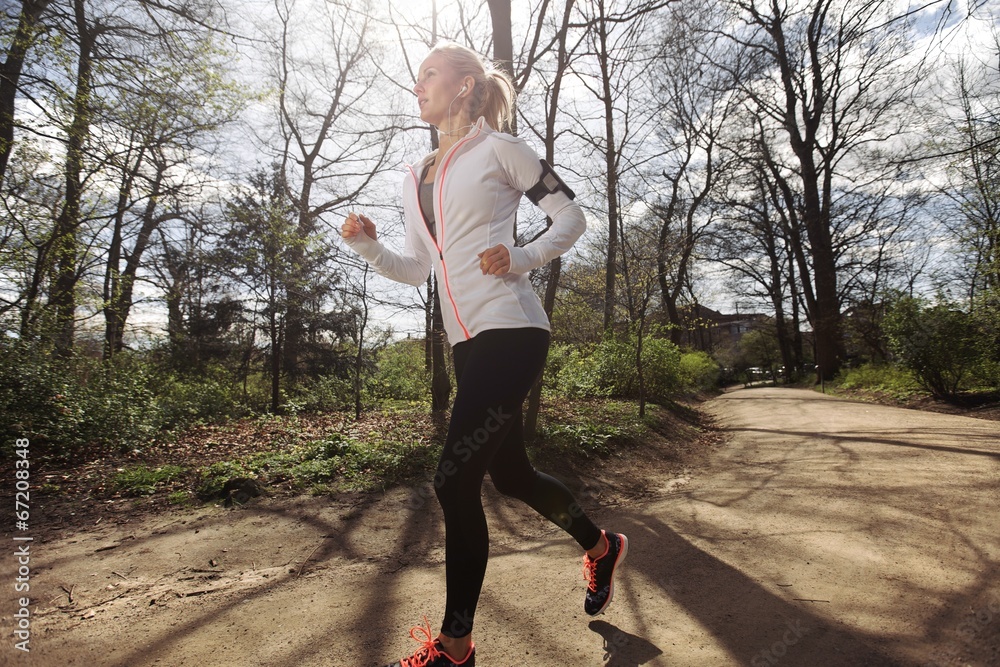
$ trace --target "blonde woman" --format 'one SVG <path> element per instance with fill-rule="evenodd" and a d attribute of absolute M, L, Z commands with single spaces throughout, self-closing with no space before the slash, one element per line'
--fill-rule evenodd
<path fill-rule="evenodd" d="M 521 405 L 544 366 L 549 344 L 549 321 L 529 281 L 529 272 L 569 250 L 586 228 L 585 218 L 570 189 L 524 141 L 501 131 L 509 125 L 514 93 L 510 79 L 467 48 L 450 42 L 437 45 L 421 64 L 415 90 L 422 120 L 438 128 L 441 147 L 410 168 L 403 187 L 405 236 L 403 253 L 394 253 L 378 243 L 375 224 L 366 216 L 350 213 L 342 225 L 343 240 L 384 276 L 413 285 L 423 285 L 433 265 L 438 280 L 444 325 L 453 351 L 458 386 L 448 433 L 433 483 L 444 514 L 446 534 L 446 604 L 441 630 L 435 638 L 428 622 L 410 631 L 422 645 L 414 654 L 388 667 L 474 667 L 476 650 L 472 638 L 474 616 L 488 560 L 489 537 L 480 493 L 486 471 L 499 492 L 519 499 L 567 531 L 584 549 L 585 611 L 592 616 L 603 612 L 613 598 L 613 572 L 626 556 L 628 545 L 625 535 L 605 532 L 589 520 L 562 482 L 534 469 L 525 453 Z M 514 246 L 514 216 L 523 193 L 554 221 L 541 237 L 522 247 Z"/>

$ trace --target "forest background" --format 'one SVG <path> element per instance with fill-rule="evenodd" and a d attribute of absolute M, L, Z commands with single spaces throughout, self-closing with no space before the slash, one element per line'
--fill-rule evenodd
<path fill-rule="evenodd" d="M 575 415 L 563 421 L 539 419 L 543 406 L 568 401 L 624 401 L 644 409 L 735 380 L 801 381 L 870 387 L 898 397 L 924 393 L 957 403 L 995 398 L 1000 385 L 1000 13 L 997 3 L 801 0 L 437 2 L 159 0 L 29 0 L 3 3 L 0 28 L 0 425 L 5 442 L 28 438 L 36 455 L 53 463 L 139 455 L 155 443 L 174 442 L 193 426 L 338 414 L 343 423 L 377 412 L 394 421 L 444 412 L 453 390 L 434 277 L 419 289 L 388 284 L 340 243 L 338 228 L 347 211 L 360 209 L 377 221 L 384 244 L 402 246 L 401 169 L 437 145 L 434 130 L 419 122 L 412 89 L 416 68 L 432 44 L 450 38 L 491 56 L 510 73 L 519 92 L 515 128 L 569 183 L 588 214 L 589 230 L 570 254 L 531 275 L 553 323 L 553 351 L 526 410 L 528 434 L 600 451 L 616 434 Z M 363 446 L 349 437 L 329 433 L 281 455 L 321 485 L 372 469 L 406 468 L 412 444 Z M 516 224 L 520 244 L 543 234 L 549 221 L 526 202 Z M 214 473 L 258 472 L 280 465 L 272 458 L 228 464 Z M 144 469 L 139 489 L 179 472 Z"/>

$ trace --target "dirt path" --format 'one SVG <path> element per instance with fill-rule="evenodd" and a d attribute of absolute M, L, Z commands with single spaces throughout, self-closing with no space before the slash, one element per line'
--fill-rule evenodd
<path fill-rule="evenodd" d="M 704 467 L 688 476 L 654 475 L 643 499 L 616 499 L 584 487 L 583 504 L 606 503 L 594 514 L 601 524 L 628 532 L 632 545 L 611 610 L 596 621 L 583 614 L 579 553 L 561 531 L 487 490 L 493 552 L 477 623 L 480 667 L 635 666 L 1000 665 L 1000 423 L 834 400 L 806 390 L 756 389 L 727 393 L 707 405 L 729 437 Z M 443 602 L 442 529 L 436 504 L 401 488 L 375 500 L 265 500 L 233 511 L 212 507 L 116 526 L 101 525 L 32 546 L 32 653 L 13 650 L 11 586 L 0 598 L 0 665 L 231 666 L 376 666 L 405 654 L 412 644 L 406 631 L 426 614 L 436 627 Z M 0 560 L 2 581 L 13 582 L 12 558 Z"/>

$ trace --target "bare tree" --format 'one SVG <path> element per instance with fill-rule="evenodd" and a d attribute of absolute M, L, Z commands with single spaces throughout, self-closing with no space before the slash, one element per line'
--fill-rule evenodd
<path fill-rule="evenodd" d="M 945 99 L 941 100 L 937 118 L 943 122 L 930 133 L 936 139 L 931 148 L 934 154 L 949 156 L 945 164 L 946 184 L 938 189 L 938 194 L 946 203 L 942 220 L 944 226 L 961 247 L 957 271 L 950 272 L 960 281 L 961 288 L 970 304 L 976 304 L 981 294 L 1000 293 L 1000 133 L 1000 88 L 995 81 L 1000 68 L 991 63 L 973 63 L 969 57 L 962 57 L 949 65 L 949 90 Z M 1000 54 L 999 36 L 995 53 Z"/>
<path fill-rule="evenodd" d="M 844 350 L 837 261 L 835 191 L 840 177 L 865 182 L 885 177 L 886 173 L 872 174 L 884 160 L 865 150 L 899 134 L 902 122 L 894 113 L 906 103 L 914 74 L 905 70 L 902 57 L 910 47 L 904 22 L 898 21 L 894 4 L 881 0 L 869 0 L 861 4 L 832 0 L 814 0 L 804 5 L 792 5 L 774 0 L 732 0 L 727 6 L 733 23 L 742 23 L 742 27 L 723 32 L 743 48 L 756 69 L 755 76 L 739 76 L 741 92 L 755 113 L 771 122 L 775 133 L 784 136 L 784 147 L 775 144 L 774 162 L 783 162 L 786 150 L 791 156 L 786 166 L 795 177 L 794 190 L 790 178 L 785 183 L 786 211 L 799 210 L 808 263 L 799 258 L 800 276 L 812 286 L 804 291 L 815 338 L 816 356 L 820 377 L 831 380 L 843 362 Z"/>
<path fill-rule="evenodd" d="M 735 103 L 731 70 L 716 66 L 723 61 L 735 63 L 734 50 L 708 32 L 707 20 L 691 11 L 691 5 L 673 6 L 668 12 L 659 63 L 653 70 L 659 106 L 657 135 L 664 154 L 657 174 L 644 183 L 648 191 L 657 193 L 650 205 L 660 224 L 655 261 L 661 299 L 671 325 L 671 341 L 679 345 L 682 337 L 682 315 L 679 301 L 690 286 L 692 265 L 696 258 L 696 249 L 713 220 L 713 194 L 729 170 L 733 157 L 719 140 L 732 131 Z M 655 181 L 655 177 L 663 177 L 665 188 Z"/>
<path fill-rule="evenodd" d="M 600 104 L 602 131 L 595 133 L 589 130 L 586 118 L 574 132 L 603 160 L 603 182 L 599 188 L 604 196 L 608 228 L 605 281 L 604 327 L 608 331 L 613 326 L 616 300 L 615 286 L 619 268 L 618 252 L 622 226 L 622 177 L 635 174 L 643 159 L 642 147 L 652 131 L 652 118 L 648 108 L 640 109 L 633 101 L 643 100 L 644 78 L 638 75 L 656 58 L 645 45 L 650 16 L 668 3 L 650 1 L 627 7 L 621 12 L 614 12 L 605 0 L 590 0 L 582 5 L 588 37 L 587 58 L 575 60 L 574 70 Z"/>
<path fill-rule="evenodd" d="M 293 380 L 297 375 L 306 343 L 307 315 L 321 304 L 326 295 L 315 290 L 316 283 L 304 267 L 308 265 L 309 241 L 317 236 L 319 218 L 356 199 L 388 162 L 393 119 L 383 122 L 370 116 L 366 101 L 379 79 L 368 37 L 373 25 L 370 12 L 357 10 L 348 2 L 326 2 L 326 17 L 321 23 L 310 12 L 298 12 L 294 0 L 275 0 L 280 29 L 276 43 L 276 78 L 281 139 L 278 158 L 282 169 L 288 174 L 289 196 L 298 214 L 297 233 L 303 242 L 294 246 L 291 260 L 295 275 L 289 297 L 282 365 Z M 325 44 L 329 58 L 315 58 L 317 44 Z"/>

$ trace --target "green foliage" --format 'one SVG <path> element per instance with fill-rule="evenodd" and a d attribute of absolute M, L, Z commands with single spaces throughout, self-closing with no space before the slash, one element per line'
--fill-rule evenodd
<path fill-rule="evenodd" d="M 309 412 L 326 412 L 348 410 L 353 404 L 354 398 L 353 379 L 341 374 L 331 373 L 316 379 L 303 381 L 299 393 L 292 402 L 298 410 Z"/>
<path fill-rule="evenodd" d="M 152 409 L 154 378 L 149 369 L 131 355 L 119 355 L 112 363 L 80 356 L 59 359 L 40 345 L 33 345 L 10 339 L 1 339 L 0 344 L 0 433 L 8 441 L 18 437 L 29 438 L 47 454 L 65 458 L 84 448 L 95 445 L 110 451 L 140 448 L 158 432 L 159 422 L 156 410 Z"/>
<path fill-rule="evenodd" d="M 219 462 L 205 467 L 200 472 L 201 480 L 199 492 L 202 496 L 214 496 L 219 494 L 228 480 L 238 477 L 249 477 L 259 479 L 268 484 L 286 483 L 295 488 L 331 488 L 335 481 L 343 488 L 353 490 L 366 490 L 392 484 L 429 465 L 436 455 L 429 447 L 415 440 L 405 441 L 385 438 L 363 443 L 336 433 L 326 438 L 278 450 L 259 452 L 240 459 Z"/>
<path fill-rule="evenodd" d="M 554 353 L 550 354 L 550 373 L 556 379 L 548 385 L 550 390 L 560 395 L 573 398 L 596 397 L 637 398 L 639 394 L 639 374 L 636 356 L 638 340 L 634 331 L 626 336 L 609 335 L 589 352 L 565 346 L 554 346 Z M 681 353 L 677 346 L 655 330 L 643 337 L 642 359 L 645 390 L 648 399 L 655 402 L 666 402 L 683 390 L 680 367 Z"/>
<path fill-rule="evenodd" d="M 168 502 L 173 505 L 178 505 L 184 507 L 188 506 L 192 504 L 192 495 L 190 491 L 186 490 L 179 490 L 169 494 L 167 497 Z"/>
<path fill-rule="evenodd" d="M 598 367 L 591 361 L 587 353 L 573 345 L 553 345 L 549 353 L 545 387 L 552 393 L 568 398 L 608 396 L 608 389 L 602 383 Z"/>
<path fill-rule="evenodd" d="M 595 454 L 601 457 L 607 457 L 610 453 L 609 441 L 622 435 L 623 429 L 619 427 L 606 424 L 585 421 L 580 423 L 562 423 L 546 424 L 540 431 L 541 437 L 557 446 L 581 452 L 586 455 Z"/>
<path fill-rule="evenodd" d="M 112 488 L 120 491 L 124 495 L 138 496 L 151 494 L 155 492 L 158 485 L 167 483 L 182 475 L 185 469 L 175 465 L 166 465 L 155 468 L 150 468 L 144 465 L 138 465 L 131 468 L 122 469 L 114 475 L 111 481 Z"/>
<path fill-rule="evenodd" d="M 171 428 L 193 424 L 217 422 L 230 418 L 244 416 L 250 412 L 242 397 L 242 390 L 226 377 L 225 370 L 217 366 L 210 366 L 199 376 L 183 376 L 173 373 L 166 373 L 159 377 L 156 384 L 156 406 L 160 413 L 159 420 L 163 428 Z"/>
<path fill-rule="evenodd" d="M 744 334 L 739 343 L 741 361 L 747 366 L 762 368 L 771 371 L 781 363 L 781 356 L 776 333 L 770 330 L 754 329 Z"/>
<path fill-rule="evenodd" d="M 869 363 L 856 368 L 846 369 L 841 372 L 836 384 L 842 389 L 859 391 L 876 392 L 898 400 L 906 400 L 921 391 L 921 385 L 912 371 L 902 366 L 894 364 L 883 364 Z"/>
<path fill-rule="evenodd" d="M 980 347 L 983 341 L 977 322 L 970 314 L 946 304 L 930 306 L 917 299 L 903 298 L 894 305 L 886 319 L 885 326 L 891 350 L 913 372 L 920 383 L 935 396 L 947 400 L 955 400 L 961 391 L 972 386 L 975 371 L 981 369 L 987 353 Z"/>
<path fill-rule="evenodd" d="M 373 377 L 367 382 L 367 392 L 374 400 L 391 400 L 416 401 L 428 399 L 430 389 L 430 375 L 425 365 L 424 341 L 404 340 L 389 346 L 379 352 L 377 358 L 377 367 Z"/>
<path fill-rule="evenodd" d="M 690 351 L 682 354 L 679 363 L 680 384 L 685 390 L 694 392 L 711 390 L 718 386 L 721 370 L 719 366 L 708 353 L 701 351 Z"/>

